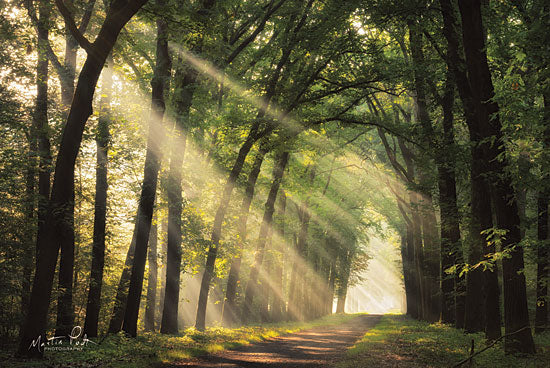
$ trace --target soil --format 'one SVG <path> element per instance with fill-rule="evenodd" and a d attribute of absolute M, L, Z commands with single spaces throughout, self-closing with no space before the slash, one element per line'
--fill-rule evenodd
<path fill-rule="evenodd" d="M 262 342 L 244 346 L 234 350 L 228 350 L 218 353 L 165 366 L 165 368 L 188 367 L 221 367 L 225 368 L 234 367 L 285 368 L 299 368 L 330 367 L 341 358 L 345 351 L 364 335 L 366 331 L 375 326 L 382 316 L 376 315 L 361 315 L 341 325 L 325 326 L 303 331 L 274 338 Z"/>

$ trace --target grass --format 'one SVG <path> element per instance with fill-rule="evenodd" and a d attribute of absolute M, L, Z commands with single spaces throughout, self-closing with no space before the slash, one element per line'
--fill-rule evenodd
<path fill-rule="evenodd" d="M 451 367 L 468 356 L 472 338 L 474 340 L 476 352 L 487 345 L 482 333 L 468 335 L 447 325 L 439 324 L 430 324 L 414 320 L 403 315 L 385 315 L 377 326 L 366 333 L 360 342 L 348 350 L 344 360 L 338 364 L 337 368 L 351 368 L 374 367 L 380 368 L 393 367 Z M 524 357 L 505 355 L 501 342 L 474 358 L 474 367 L 495 367 L 510 368 L 523 367 L 527 368 L 550 367 L 550 332 L 535 336 L 538 354 L 533 357 Z M 468 367 L 467 363 L 461 367 Z"/>
<path fill-rule="evenodd" d="M 158 366 L 164 363 L 169 363 L 265 340 L 273 337 L 319 326 L 339 324 L 357 316 L 338 314 L 307 322 L 290 322 L 273 324 L 253 325 L 231 329 L 218 327 L 214 328 L 208 328 L 204 333 L 191 328 L 176 336 L 163 335 L 156 333 L 144 333 L 136 338 L 128 338 L 123 333 L 107 336 L 99 345 L 89 344 L 80 350 L 64 351 L 46 351 L 42 360 L 27 361 L 13 358 L 13 350 L 0 350 L 0 367 L 21 368 L 40 368 L 44 367 L 59 368 L 90 368 L 94 367 L 117 368 L 127 367 L 138 368 Z"/>

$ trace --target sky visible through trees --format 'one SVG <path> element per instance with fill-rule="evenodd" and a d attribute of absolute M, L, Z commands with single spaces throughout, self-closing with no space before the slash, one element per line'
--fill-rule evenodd
<path fill-rule="evenodd" d="M 535 355 L 537 337 L 548 329 L 550 116 L 549 57 L 550 6 L 547 1 L 405 0 L 257 0 L 111 0 L 0 0 L 0 314 L 0 342 L 22 359 L 44 357 L 37 339 L 67 335 L 77 325 L 92 340 L 122 332 L 133 339 L 147 332 L 176 336 L 191 326 L 201 333 L 211 328 L 311 320 L 341 312 L 403 313 L 418 321 L 439 322 L 468 333 L 483 333 L 488 343 L 501 340 L 505 354 Z"/>

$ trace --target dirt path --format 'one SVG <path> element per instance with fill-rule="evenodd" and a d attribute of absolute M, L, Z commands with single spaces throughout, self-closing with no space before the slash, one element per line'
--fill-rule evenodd
<path fill-rule="evenodd" d="M 271 339 L 264 342 L 249 345 L 234 350 L 230 350 L 188 361 L 182 362 L 168 366 L 165 368 L 188 367 L 250 367 L 273 368 L 299 368 L 330 367 L 350 347 L 363 336 L 366 331 L 376 325 L 381 316 L 377 315 L 364 315 L 340 325 L 320 327 Z"/>

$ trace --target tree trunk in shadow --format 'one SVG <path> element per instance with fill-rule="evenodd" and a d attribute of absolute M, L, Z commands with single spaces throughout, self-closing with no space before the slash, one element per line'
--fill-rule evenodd
<path fill-rule="evenodd" d="M 109 130 L 110 120 L 110 104 L 112 89 L 112 69 L 113 67 L 112 56 L 109 56 L 106 66 L 103 71 L 102 84 L 102 98 L 100 104 L 100 116 L 98 120 L 98 124 L 96 136 L 97 153 L 96 166 L 96 183 L 92 253 L 92 261 L 89 290 L 86 311 L 86 317 L 84 327 L 84 332 L 90 337 L 98 337 L 98 325 L 101 302 L 101 291 L 103 280 L 103 275 L 105 252 L 105 238 L 108 182 L 107 181 L 108 159 L 108 146 L 110 138 Z"/>
<path fill-rule="evenodd" d="M 248 218 L 250 207 L 254 194 L 255 187 L 258 176 L 260 172 L 264 157 L 267 150 L 261 147 L 256 155 L 249 174 L 245 189 L 245 195 L 241 204 L 240 210 L 240 214 L 238 222 L 238 252 L 242 252 L 246 238 L 246 231 Z M 238 321 L 238 316 L 236 302 L 237 285 L 239 280 L 242 255 L 238 253 L 232 260 L 227 280 L 226 293 L 222 314 L 222 321 L 225 326 L 234 326 Z"/>
<path fill-rule="evenodd" d="M 168 47 L 168 30 L 166 20 L 159 18 L 157 22 L 157 36 L 156 65 L 152 82 L 152 97 L 151 112 L 144 171 L 144 178 L 139 202 L 138 215 L 136 222 L 136 242 L 130 278 L 127 302 L 124 314 L 123 330 L 131 336 L 137 336 L 137 324 L 147 252 L 147 248 L 155 201 L 158 178 L 161 162 L 161 146 L 165 138 L 163 120 L 165 110 L 164 93 L 170 74 L 171 65 Z M 165 4 L 164 0 L 156 0 L 159 7 Z"/>
<path fill-rule="evenodd" d="M 257 295 L 257 283 L 258 277 L 263 260 L 265 251 L 265 247 L 272 225 L 273 215 L 275 208 L 275 202 L 281 182 L 283 177 L 284 171 L 289 159 L 289 152 L 286 151 L 279 154 L 276 159 L 273 171 L 273 178 L 269 193 L 265 205 L 265 209 L 256 246 L 256 252 L 253 265 L 251 269 L 249 279 L 246 287 L 242 313 L 242 320 L 246 322 L 248 318 L 252 313 L 252 304 L 256 293 Z"/>

